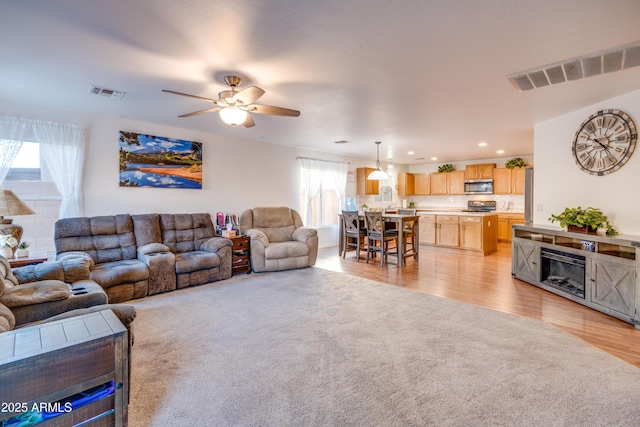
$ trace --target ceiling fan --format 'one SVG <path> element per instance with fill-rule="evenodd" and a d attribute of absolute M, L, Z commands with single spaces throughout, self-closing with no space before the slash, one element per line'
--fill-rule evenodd
<path fill-rule="evenodd" d="M 188 117 L 201 114 L 213 112 L 219 112 L 221 119 L 226 123 L 234 127 L 238 125 L 242 125 L 247 128 L 255 126 L 253 119 L 249 113 L 283 116 L 297 117 L 300 115 L 300 111 L 280 107 L 258 104 L 254 104 L 266 91 L 256 86 L 250 86 L 239 91 L 235 88 L 241 83 L 241 78 L 237 76 L 227 76 L 223 78 L 225 82 L 230 88 L 230 90 L 221 91 L 217 100 L 170 90 L 161 90 L 164 92 L 199 99 L 215 104 L 216 107 L 197 111 L 177 116 L 180 117 Z"/>

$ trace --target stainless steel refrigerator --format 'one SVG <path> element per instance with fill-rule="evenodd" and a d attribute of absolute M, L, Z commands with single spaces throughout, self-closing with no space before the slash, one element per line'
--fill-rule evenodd
<path fill-rule="evenodd" d="M 533 174 L 534 172 L 533 168 L 527 168 L 525 171 L 524 196 L 524 215 L 525 225 L 529 226 L 533 225 L 533 217 L 534 201 L 533 192 L 534 178 Z"/>

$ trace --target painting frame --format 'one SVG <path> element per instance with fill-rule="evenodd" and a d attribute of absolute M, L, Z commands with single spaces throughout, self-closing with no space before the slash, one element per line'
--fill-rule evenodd
<path fill-rule="evenodd" d="M 202 152 L 203 144 L 200 142 L 125 131 L 119 131 L 119 186 L 124 187 L 200 189 L 202 189 Z"/>

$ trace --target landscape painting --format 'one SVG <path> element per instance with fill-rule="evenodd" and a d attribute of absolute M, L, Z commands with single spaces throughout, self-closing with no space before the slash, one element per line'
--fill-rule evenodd
<path fill-rule="evenodd" d="M 120 186 L 127 187 L 151 187 L 197 189 L 202 189 L 202 143 L 130 132 L 120 131 L 119 142 Z"/>

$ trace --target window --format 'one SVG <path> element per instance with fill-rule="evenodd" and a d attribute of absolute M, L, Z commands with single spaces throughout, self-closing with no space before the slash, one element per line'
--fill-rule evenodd
<path fill-rule="evenodd" d="M 5 179 L 12 181 L 28 180 L 33 181 L 41 181 L 40 156 L 40 145 L 36 142 L 23 142 L 22 146 L 13 162 Z"/>
<path fill-rule="evenodd" d="M 324 172 L 322 178 L 322 183 L 319 193 L 311 200 L 311 224 L 308 226 L 315 227 L 338 225 L 338 216 L 339 208 L 338 193 L 335 185 L 335 181 L 330 173 Z M 307 198 L 303 193 L 303 201 Z"/>

